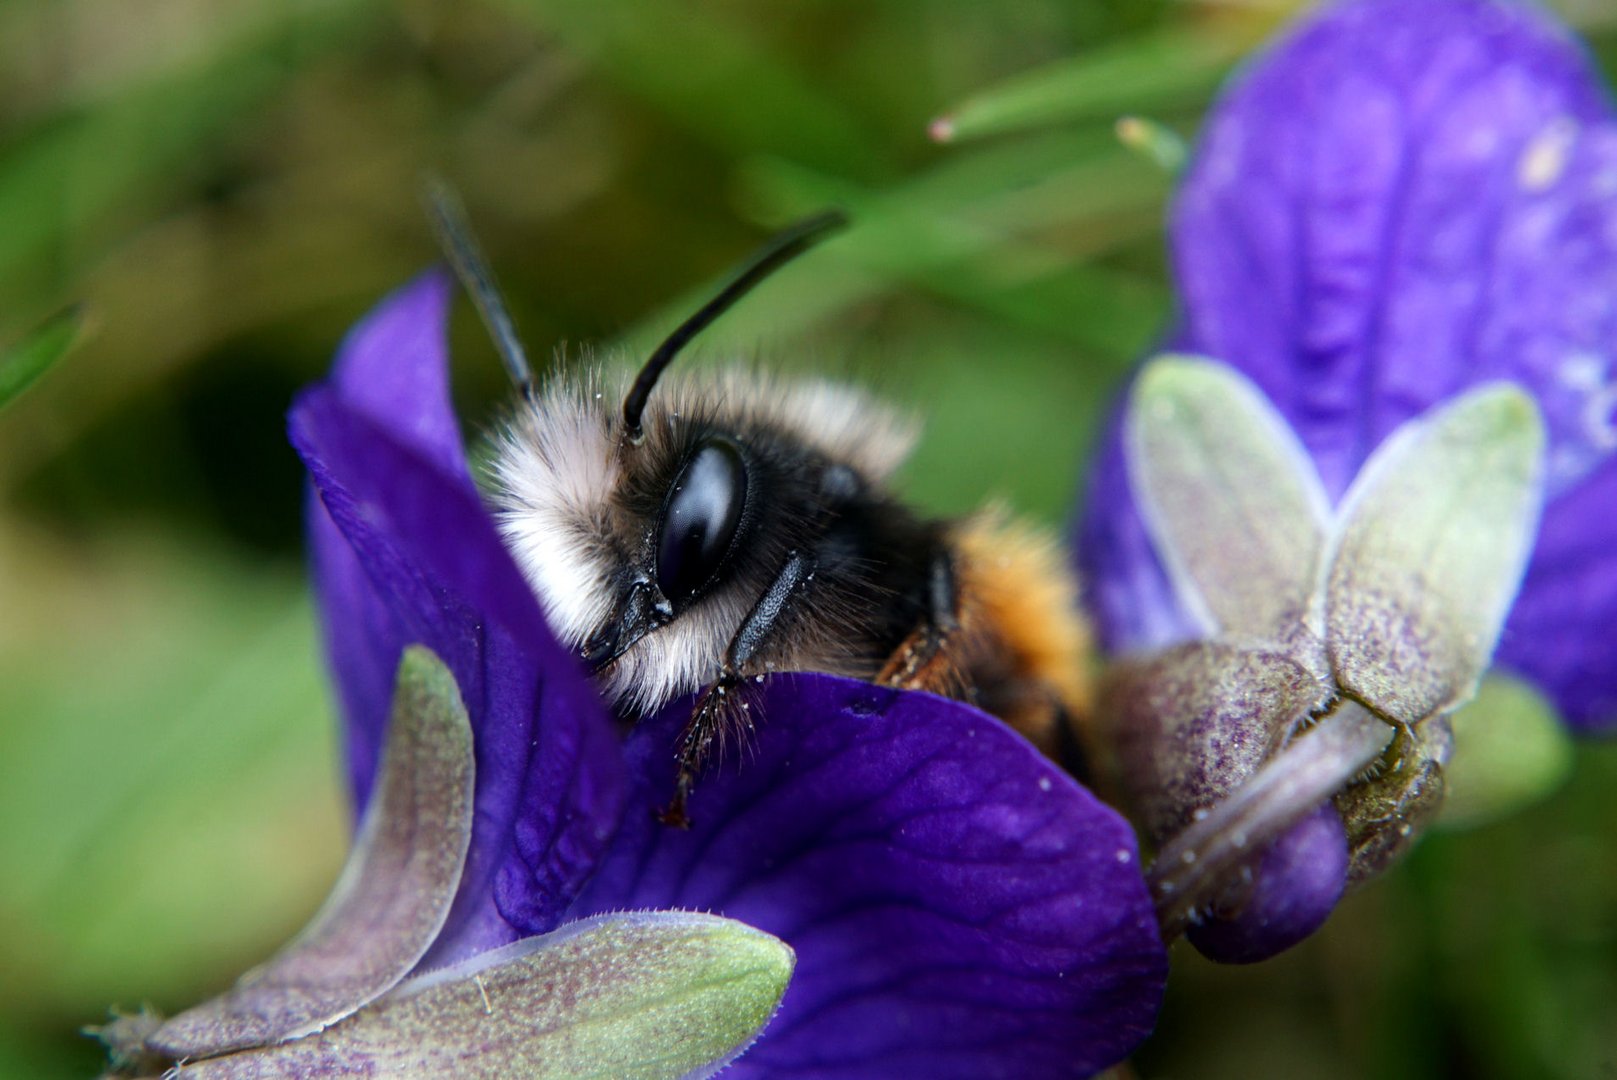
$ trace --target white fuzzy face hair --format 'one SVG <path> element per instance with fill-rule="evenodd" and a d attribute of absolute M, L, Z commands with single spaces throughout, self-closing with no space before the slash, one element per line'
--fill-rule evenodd
<path fill-rule="evenodd" d="M 716 374 L 671 372 L 659 382 L 643 413 L 644 441 L 626 444 L 621 406 L 630 376 L 607 377 L 595 370 L 555 378 L 497 434 L 493 477 L 496 520 L 562 643 L 580 652 L 618 616 L 626 581 L 656 577 L 658 535 L 669 492 L 701 440 L 719 436 L 741 446 L 748 460 L 745 520 L 722 580 L 674 609 L 674 619 L 639 638 L 598 674 L 604 690 L 619 709 L 643 715 L 679 695 L 705 687 L 718 675 L 729 644 L 805 525 L 770 509 L 795 505 L 783 487 L 795 483 L 795 458 L 845 465 L 863 485 L 878 491 L 912 448 L 916 427 L 854 388 L 822 381 L 789 382 L 737 368 Z M 835 604 L 770 663 L 783 669 L 806 668 L 869 678 L 838 649 Z"/>

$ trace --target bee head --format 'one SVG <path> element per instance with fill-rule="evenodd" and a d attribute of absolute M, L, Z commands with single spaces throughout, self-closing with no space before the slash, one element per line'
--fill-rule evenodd
<path fill-rule="evenodd" d="M 768 586 L 771 573 L 794 547 L 809 540 L 827 506 L 881 488 L 913 444 L 914 426 L 853 388 L 822 381 L 790 382 L 744 369 L 669 376 L 642 410 L 639 433 L 629 432 L 618 392 L 633 385 L 625 378 L 614 383 L 598 369 L 553 378 L 499 435 L 493 469 L 498 517 L 508 544 L 540 597 L 559 636 L 585 660 L 617 699 L 646 709 L 708 680 L 734 630 Z"/>
<path fill-rule="evenodd" d="M 846 388 L 817 383 L 794 387 L 747 375 L 663 379 L 670 364 L 693 338 L 768 275 L 847 222 L 841 211 L 826 212 L 798 223 L 770 241 L 726 287 L 668 335 L 631 380 L 611 384 L 599 371 L 537 385 L 500 294 L 451 191 L 437 184 L 428 200 L 445 252 L 472 296 L 521 398 L 515 418 L 499 437 L 493 470 L 498 515 L 508 543 L 545 607 L 553 626 L 620 701 L 648 708 L 707 679 L 738 625 L 769 587 L 768 569 L 803 539 L 831 500 L 845 499 L 886 478 L 910 446 L 908 428 Z"/>

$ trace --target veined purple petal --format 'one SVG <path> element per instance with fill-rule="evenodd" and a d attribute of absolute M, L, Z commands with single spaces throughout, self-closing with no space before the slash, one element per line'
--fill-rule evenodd
<path fill-rule="evenodd" d="M 1212 117 L 1178 201 L 1172 232 L 1184 312 L 1174 346 L 1231 363 L 1253 378 L 1297 428 L 1333 498 L 1340 496 L 1370 452 L 1394 427 L 1472 385 L 1492 379 L 1514 379 L 1536 395 L 1550 429 L 1550 485 L 1546 526 L 1498 659 L 1546 687 L 1574 725 L 1617 723 L 1617 665 L 1610 664 L 1609 626 L 1617 624 L 1617 556 L 1590 558 L 1591 541 L 1610 553 L 1614 527 L 1603 501 L 1617 445 L 1617 122 L 1588 60 L 1576 41 L 1529 4 L 1490 0 L 1351 0 L 1306 23 L 1239 81 Z M 1082 555 L 1104 641 L 1118 650 L 1161 643 L 1146 635 L 1173 620 L 1160 613 L 1161 573 L 1132 540 L 1141 530 L 1113 441 L 1109 439 L 1091 486 Z M 1574 579 L 1584 588 L 1583 601 L 1570 607 L 1539 600 L 1534 591 Z M 1537 644 L 1564 631 L 1573 655 Z"/>
<path fill-rule="evenodd" d="M 704 909 L 736 918 L 782 938 L 796 950 L 799 963 L 781 1010 L 761 1042 L 731 1069 L 737 1077 L 1061 1077 L 1086 1074 L 1123 1058 L 1145 1037 L 1155 1019 L 1167 962 L 1129 826 L 997 721 L 957 702 L 820 675 L 778 677 L 757 689 L 750 706 L 758 728 L 745 747 L 704 776 L 690 804 L 694 828 L 671 830 L 652 819 L 673 791 L 673 748 L 690 703 L 679 703 L 635 729 L 626 749 L 635 782 L 618 839 L 570 916 L 635 907 Z"/>
<path fill-rule="evenodd" d="M 348 333 L 338 351 L 327 387 L 349 407 L 433 462 L 456 485 L 472 491 L 460 430 L 449 396 L 447 334 L 451 281 L 441 270 L 428 271 L 390 293 Z M 322 620 L 328 658 L 343 709 L 351 786 L 357 808 L 366 805 L 400 652 L 408 642 L 385 598 L 378 594 L 348 541 L 339 532 L 312 487 L 306 518 L 316 592 L 326 617 Z"/>
<path fill-rule="evenodd" d="M 1586 57 L 1573 39 L 1525 4 L 1483 0 L 1359 0 L 1334 7 L 1263 60 L 1218 110 L 1179 198 L 1173 229 L 1187 337 L 1192 348 L 1243 368 L 1296 423 L 1333 497 L 1342 494 L 1371 450 L 1400 423 L 1481 380 L 1515 378 L 1540 394 L 1561 451 L 1568 483 L 1611 452 L 1591 445 L 1594 432 L 1562 396 L 1570 391 L 1568 365 L 1609 362 L 1617 335 L 1617 238 L 1604 235 L 1617 219 L 1610 197 L 1597 190 L 1601 174 L 1617 163 L 1617 127 Z"/>
<path fill-rule="evenodd" d="M 330 382 L 345 403 L 374 422 L 400 442 L 422 454 L 450 476 L 469 480 L 461 431 L 449 393 L 448 319 L 454 281 L 442 268 L 423 273 L 388 296 L 345 337 L 334 362 Z"/>
<path fill-rule="evenodd" d="M 326 385 L 305 393 L 292 410 L 291 435 L 320 495 L 311 529 L 321 579 L 323 616 L 339 648 L 333 653 L 351 725 L 365 733 L 350 739 L 351 749 L 373 750 L 386 715 L 387 698 L 372 699 L 374 673 L 396 663 L 405 645 L 420 642 L 437 652 L 454 675 L 467 706 L 476 740 L 476 820 L 464 879 L 446 927 L 424 964 L 448 963 L 552 925 L 580 886 L 616 826 L 623 800 L 623 764 L 603 707 L 574 659 L 551 638 L 531 591 L 506 552 L 468 479 L 448 473 L 352 406 L 338 390 Z M 373 756 L 350 760 L 357 794 L 367 792 L 376 763 Z"/>
<path fill-rule="evenodd" d="M 306 496 L 305 521 L 314 588 L 320 611 L 327 666 L 333 680 L 343 721 L 342 731 L 350 794 L 356 816 L 369 802 L 382 740 L 389 715 L 388 705 L 398 661 L 410 639 L 383 594 L 376 589 L 354 549 L 333 521 L 312 482 Z"/>
<path fill-rule="evenodd" d="M 459 426 L 452 409 L 448 383 L 447 322 L 451 283 L 442 271 L 428 271 L 391 293 L 348 333 L 338 351 L 330 383 L 351 407 L 433 460 L 446 474 L 470 485 Z M 326 652 L 342 706 L 352 793 L 357 808 L 366 805 L 399 657 L 407 640 L 385 601 L 372 586 L 366 572 L 311 487 L 306 519 L 315 589 L 327 617 L 323 619 Z"/>

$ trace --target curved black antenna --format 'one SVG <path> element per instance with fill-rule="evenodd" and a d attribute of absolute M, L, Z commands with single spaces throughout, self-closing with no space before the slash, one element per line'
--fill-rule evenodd
<path fill-rule="evenodd" d="M 530 365 L 493 273 L 488 267 L 469 224 L 463 204 L 452 188 L 439 178 L 429 176 L 424 182 L 424 198 L 440 245 L 462 285 L 473 302 L 514 385 L 525 399 L 533 399 L 534 381 Z"/>
<path fill-rule="evenodd" d="M 642 435 L 641 420 L 646 403 L 660 376 L 685 345 L 766 277 L 848 222 L 847 216 L 841 209 L 831 209 L 800 221 L 777 234 L 756 253 L 742 271 L 712 299 L 681 324 L 654 350 L 626 395 L 623 406 L 626 440 L 636 443 Z"/>

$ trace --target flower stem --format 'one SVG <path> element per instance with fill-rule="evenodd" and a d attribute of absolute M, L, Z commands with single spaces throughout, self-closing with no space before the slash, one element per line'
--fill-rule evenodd
<path fill-rule="evenodd" d="M 1344 700 L 1325 718 L 1298 737 L 1259 770 L 1245 785 L 1164 844 L 1147 875 L 1165 941 L 1182 933 L 1192 913 L 1221 893 L 1231 873 L 1350 781 L 1381 754 L 1395 730 L 1355 701 Z"/>

